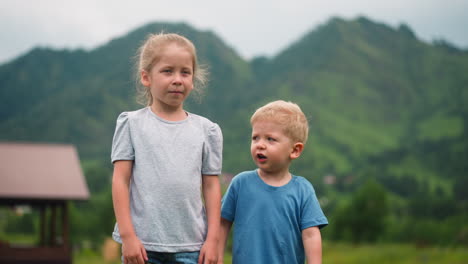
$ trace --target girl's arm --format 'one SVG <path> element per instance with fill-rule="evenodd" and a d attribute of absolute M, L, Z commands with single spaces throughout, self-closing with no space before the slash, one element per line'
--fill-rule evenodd
<path fill-rule="evenodd" d="M 318 264 L 322 263 L 322 249 L 321 234 L 319 228 L 315 226 L 316 227 L 311 227 L 307 228 L 302 231 L 302 238 L 305 251 L 306 258 L 308 264 Z"/>
<path fill-rule="evenodd" d="M 232 224 L 233 223 L 223 218 L 221 218 L 221 223 L 219 236 L 218 255 L 218 263 L 221 264 L 223 263 L 225 249 L 229 234 Z"/>
<path fill-rule="evenodd" d="M 112 194 L 114 210 L 122 242 L 122 253 L 125 264 L 132 263 L 144 264 L 147 259 L 146 251 L 141 242 L 137 237 L 133 226 L 130 214 L 129 189 L 130 179 L 132 174 L 133 162 L 128 160 L 122 160 L 114 162 L 114 169 L 112 181 Z"/>
<path fill-rule="evenodd" d="M 219 178 L 217 175 L 202 175 L 202 190 L 206 209 L 207 213 L 208 227 L 208 231 L 207 235 L 206 240 L 200 252 L 200 255 L 198 263 L 201 264 L 216 264 L 218 255 L 218 242 L 219 238 L 220 218 L 221 196 L 221 191 L 220 187 Z"/>

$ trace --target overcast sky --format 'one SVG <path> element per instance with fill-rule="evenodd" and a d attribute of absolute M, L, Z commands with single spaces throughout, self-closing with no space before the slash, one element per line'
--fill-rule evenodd
<path fill-rule="evenodd" d="M 91 49 L 104 44 L 111 39 L 127 33 L 149 22 L 185 22 L 199 30 L 212 30 L 246 59 L 261 55 L 273 56 L 303 35 L 334 16 L 350 19 L 363 15 L 374 21 L 396 27 L 403 22 L 409 25 L 420 39 L 429 42 L 435 39 L 444 39 L 460 48 L 468 49 L 468 0 L 393 0 L 389 1 L 367 0 L 236 0 L 229 1 L 217 0 L 188 1 L 184 0 L 149 1 L 133 0 L 129 1 L 107 0 L 0 0 L 0 63 L 4 63 L 24 53 L 37 46 L 57 48 L 80 48 Z"/>

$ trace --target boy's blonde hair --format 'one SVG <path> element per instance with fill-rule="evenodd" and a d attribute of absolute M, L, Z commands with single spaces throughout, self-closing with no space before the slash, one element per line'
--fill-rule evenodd
<path fill-rule="evenodd" d="M 282 126 L 285 133 L 293 142 L 302 142 L 305 146 L 308 136 L 308 121 L 301 109 L 297 104 L 291 102 L 287 102 L 282 100 L 271 102 L 259 108 L 255 112 L 252 116 L 250 121 L 252 126 L 256 121 L 272 121 L 277 123 Z"/>
<path fill-rule="evenodd" d="M 198 62 L 196 49 L 193 43 L 185 37 L 181 35 L 173 33 L 164 33 L 162 32 L 158 34 L 150 34 L 138 50 L 136 56 L 135 74 L 138 92 L 139 102 L 146 105 L 150 105 L 154 102 L 149 88 L 141 85 L 140 80 L 142 71 L 150 72 L 154 65 L 159 61 L 166 46 L 170 44 L 176 44 L 181 47 L 186 49 L 192 55 L 193 61 L 193 79 L 194 87 L 193 91 L 201 95 L 206 84 L 207 80 L 207 72 Z"/>

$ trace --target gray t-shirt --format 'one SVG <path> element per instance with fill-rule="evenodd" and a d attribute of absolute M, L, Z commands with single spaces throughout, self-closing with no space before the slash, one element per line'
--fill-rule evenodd
<path fill-rule="evenodd" d="M 137 235 L 147 250 L 161 252 L 172 252 L 199 251 L 205 240 L 207 229 L 206 216 L 201 191 L 202 175 L 220 175 L 222 165 L 222 134 L 218 125 L 201 116 L 189 113 L 185 120 L 173 122 L 162 119 L 153 113 L 150 108 L 146 107 L 137 111 L 121 113 L 117 120 L 116 128 L 113 141 L 111 158 L 113 162 L 120 160 L 134 160 L 133 169 L 130 184 L 130 208 L 132 221 Z M 113 237 L 117 242 L 122 243 L 120 236 L 117 223 L 113 233 Z"/>

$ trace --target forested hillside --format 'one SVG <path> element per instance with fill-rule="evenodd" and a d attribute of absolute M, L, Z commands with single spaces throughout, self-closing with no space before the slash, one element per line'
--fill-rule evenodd
<path fill-rule="evenodd" d="M 212 76 L 219 76 L 210 80 L 209 89 L 203 99 L 203 103 L 197 103 L 195 99 L 189 102 L 189 109 L 194 112 L 203 114 L 215 119 L 225 116 L 239 105 L 237 94 L 244 94 L 243 90 L 248 91 L 246 83 L 251 77 L 248 63 L 243 60 L 230 48 L 211 32 L 199 32 L 185 24 L 163 24 L 155 23 L 140 28 L 123 37 L 115 39 L 103 46 L 91 51 L 56 51 L 45 48 L 37 48 L 24 56 L 0 67 L 0 140 L 44 141 L 49 142 L 69 142 L 77 145 L 82 159 L 108 159 L 114 126 L 116 118 L 121 111 L 137 109 L 135 94 L 135 81 L 133 75 L 134 57 L 136 50 L 148 34 L 163 31 L 180 33 L 192 39 L 198 48 L 202 63 L 208 66 Z"/>
<path fill-rule="evenodd" d="M 444 232 L 444 240 L 468 242 L 467 216 L 468 193 L 464 188 L 468 183 L 468 52 L 443 41 L 428 43 L 420 41 L 407 25 L 394 28 L 363 18 L 348 20 L 335 18 L 309 32 L 274 57 L 259 57 L 246 62 L 235 50 L 210 31 L 200 31 L 185 24 L 148 24 L 93 50 L 53 50 L 46 48 L 38 48 L 0 67 L 0 141 L 64 142 L 77 145 L 82 160 L 91 167 L 104 166 L 109 169 L 110 148 L 116 118 L 120 112 L 140 108 L 135 99 L 135 81 L 133 75 L 133 57 L 137 48 L 148 34 L 163 31 L 180 33 L 193 40 L 198 49 L 201 62 L 210 68 L 210 82 L 200 102 L 194 96 L 187 104 L 187 110 L 207 117 L 220 124 L 225 138 L 224 153 L 224 172 L 234 174 L 253 167 L 249 152 L 249 117 L 257 107 L 271 100 L 282 99 L 298 102 L 311 121 L 310 139 L 302 157 L 294 163 L 294 173 L 308 178 L 315 185 L 327 213 L 334 219 L 342 217 L 353 205 L 343 198 L 352 196 L 355 190 L 383 190 L 388 195 L 381 201 L 392 204 L 383 216 L 392 219 L 396 229 L 396 219 L 403 218 L 408 220 L 386 237 L 391 240 L 408 239 L 404 234 L 415 222 L 424 219 L 427 228 L 411 237 L 426 241 L 435 241 L 432 237 L 421 237 L 428 229 L 437 228 L 441 221 L 447 221 L 459 227 Z M 108 173 L 97 178 L 87 175 L 90 185 L 97 186 L 96 193 L 107 189 Z M 336 234 L 347 229 L 344 223 L 343 230 L 331 227 L 329 232 L 338 239 L 347 238 Z"/>

